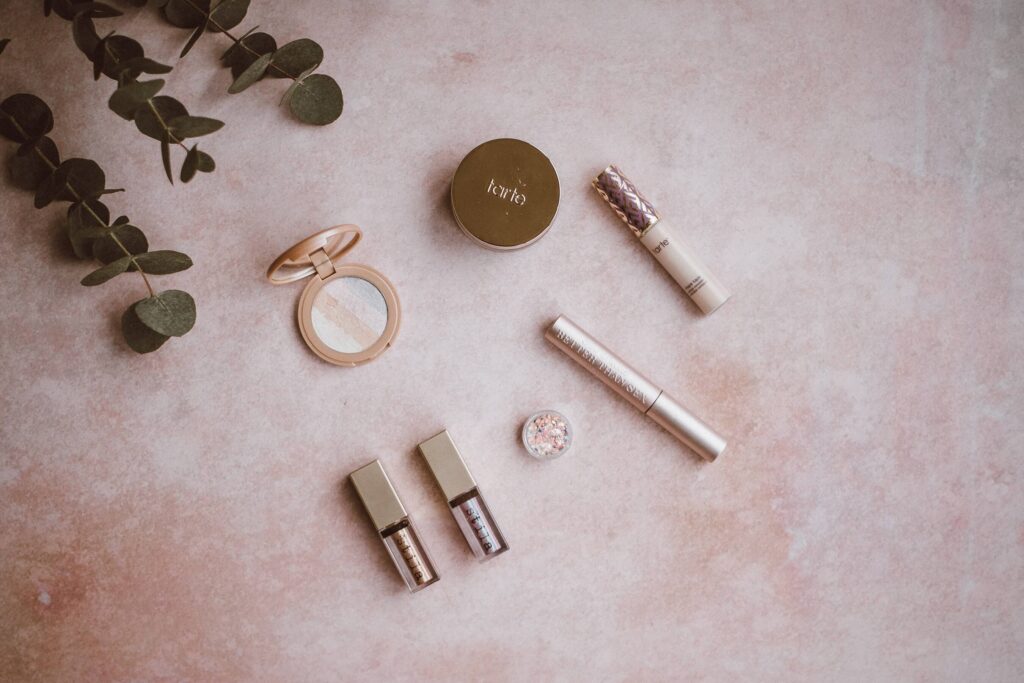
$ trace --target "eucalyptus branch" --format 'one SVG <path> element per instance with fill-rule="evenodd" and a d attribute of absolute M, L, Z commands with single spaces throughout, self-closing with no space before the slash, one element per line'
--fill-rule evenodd
<path fill-rule="evenodd" d="M 180 147 L 187 152 L 179 176 L 184 183 L 190 181 L 198 171 L 212 172 L 216 165 L 209 155 L 185 144 L 184 139 L 208 134 L 220 129 L 224 123 L 212 118 L 190 116 L 184 106 L 172 97 L 157 95 L 164 84 L 163 80 L 138 81 L 142 74 L 166 74 L 173 68 L 146 58 L 142 47 L 136 40 L 110 32 L 101 38 L 95 28 L 94 19 L 120 16 L 121 12 L 103 3 L 84 0 L 44 0 L 44 14 L 54 13 L 72 23 L 74 42 L 93 64 L 93 75 L 96 80 L 103 74 L 116 81 L 119 87 L 109 100 L 109 107 L 123 118 L 134 122 L 140 132 L 160 142 L 162 163 L 169 181 L 174 183 L 169 150 L 171 143 Z"/>
<path fill-rule="evenodd" d="M 53 112 L 40 98 L 27 94 L 16 94 L 0 102 L 0 135 L 21 145 L 16 154 L 8 161 L 13 184 L 35 192 L 35 207 L 42 208 L 57 200 L 70 202 L 66 226 L 68 238 L 77 257 L 99 260 L 103 265 L 89 273 L 80 282 L 86 286 L 100 285 L 125 272 L 134 271 L 141 277 L 148 295 L 129 306 L 122 316 L 122 332 L 130 347 L 141 354 L 154 351 L 172 336 L 182 336 L 192 329 L 196 316 L 195 302 L 188 293 L 178 290 L 155 291 L 149 276 L 179 272 L 193 266 L 187 254 L 175 251 L 150 251 L 147 237 L 123 215 L 111 222 L 109 209 L 100 199 L 103 195 L 124 190 L 107 188 L 105 174 L 95 161 L 78 157 L 62 161 L 56 145 L 47 135 L 53 128 Z"/>
<path fill-rule="evenodd" d="M 205 32 L 223 33 L 233 43 L 221 57 L 222 64 L 231 69 L 234 80 L 227 91 L 232 94 L 241 92 L 266 76 L 291 79 L 294 83 L 285 91 L 282 101 L 301 122 L 317 125 L 326 125 L 336 120 L 343 111 L 343 94 L 336 81 L 326 74 L 313 74 L 323 60 L 323 48 L 311 39 L 303 38 L 292 41 L 278 48 L 275 38 L 266 33 L 256 33 L 254 27 L 238 38 L 229 31 L 244 21 L 251 0 L 166 0 L 161 12 L 170 24 L 193 30 L 179 57 L 184 57 Z M 146 0 L 136 0 L 136 4 L 144 4 Z"/>

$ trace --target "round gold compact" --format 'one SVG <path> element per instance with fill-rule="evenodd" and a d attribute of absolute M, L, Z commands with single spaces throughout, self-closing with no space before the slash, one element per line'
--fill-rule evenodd
<path fill-rule="evenodd" d="M 267 277 L 272 284 L 285 284 L 311 277 L 300 298 L 298 309 L 298 324 L 302 335 L 308 346 L 322 359 L 333 364 L 352 367 L 373 360 L 392 344 L 398 332 L 400 317 L 399 301 L 393 285 L 381 274 L 365 265 L 340 263 L 341 258 L 355 247 L 363 234 L 357 225 L 347 224 L 328 228 L 299 242 L 277 258 L 267 271 Z"/>
<path fill-rule="evenodd" d="M 456 171 L 451 184 L 451 203 L 455 220 L 465 234 L 483 246 L 498 250 L 511 250 L 528 246 L 544 235 L 553 221 L 559 202 L 559 184 L 557 175 L 549 159 L 535 147 L 521 140 L 502 138 L 483 143 L 467 154 Z"/>

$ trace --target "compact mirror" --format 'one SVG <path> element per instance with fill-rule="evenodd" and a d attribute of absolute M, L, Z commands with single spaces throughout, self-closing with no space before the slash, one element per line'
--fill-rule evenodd
<path fill-rule="evenodd" d="M 383 275 L 365 265 L 340 263 L 340 259 L 358 243 L 362 235 L 358 226 L 347 224 L 329 228 L 300 242 L 278 257 L 268 270 L 267 277 L 274 284 L 284 284 L 311 277 L 299 301 L 298 322 L 301 333 L 307 344 L 323 360 L 342 366 L 355 366 L 373 359 L 391 345 L 398 331 L 400 313 L 398 297 L 392 284 Z"/>

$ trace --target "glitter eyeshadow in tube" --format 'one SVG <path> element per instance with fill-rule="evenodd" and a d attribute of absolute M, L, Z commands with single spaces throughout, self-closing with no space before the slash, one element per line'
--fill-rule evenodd
<path fill-rule="evenodd" d="M 439 576 L 419 535 L 382 466 L 378 459 L 352 472 L 349 476 L 387 550 L 410 592 L 416 592 L 439 580 Z"/>
<path fill-rule="evenodd" d="M 451 512 L 478 562 L 488 560 L 508 550 L 508 545 L 493 518 L 475 482 L 448 431 L 445 430 L 418 445 L 419 449 L 448 502 Z"/>
<path fill-rule="evenodd" d="M 641 242 L 705 314 L 713 312 L 728 300 L 731 294 L 717 279 L 689 245 L 663 222 L 653 206 L 622 173 L 615 165 L 608 167 L 593 180 L 593 186 Z"/>
<path fill-rule="evenodd" d="M 622 397 L 706 460 L 713 461 L 726 449 L 726 442 L 723 438 L 674 399 L 574 323 L 564 316 L 559 316 L 545 332 L 545 338 L 598 378 L 611 387 Z"/>

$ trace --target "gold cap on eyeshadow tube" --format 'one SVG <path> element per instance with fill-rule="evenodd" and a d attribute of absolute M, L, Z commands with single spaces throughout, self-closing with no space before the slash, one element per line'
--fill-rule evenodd
<path fill-rule="evenodd" d="M 706 460 L 713 461 L 724 451 L 727 445 L 725 439 L 674 399 L 570 320 L 564 316 L 559 316 L 545 332 L 545 338 L 578 363 L 613 389 L 621 396 Z"/>
<path fill-rule="evenodd" d="M 409 515 L 406 511 L 379 460 L 374 461 L 350 474 L 350 479 L 376 529 L 381 531 L 401 521 Z"/>

